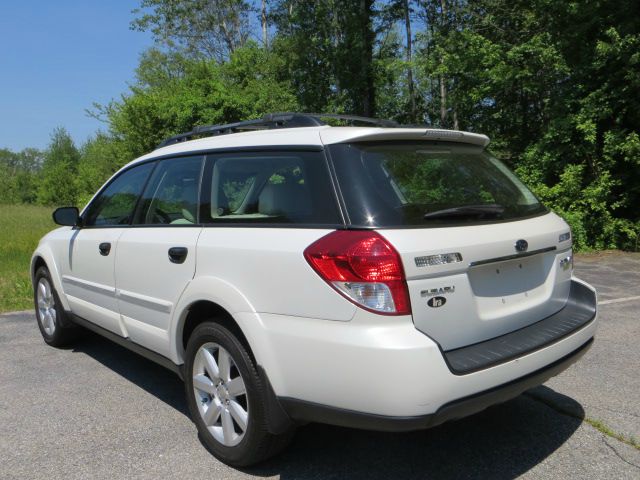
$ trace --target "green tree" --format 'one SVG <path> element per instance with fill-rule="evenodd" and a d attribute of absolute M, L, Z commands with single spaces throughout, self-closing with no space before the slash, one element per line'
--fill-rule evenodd
<path fill-rule="evenodd" d="M 13 152 L 7 149 L 0 149 L 0 204 L 5 203 L 15 203 L 18 201 L 16 191 L 16 182 L 15 177 L 17 169 L 17 155 Z"/>
<path fill-rule="evenodd" d="M 190 131 L 194 126 L 233 122 L 243 119 L 254 118 L 269 112 L 295 110 L 298 106 L 290 84 L 286 79 L 282 59 L 275 53 L 259 47 L 252 42 L 234 51 L 227 63 L 219 64 L 214 61 L 191 60 L 184 57 L 154 52 L 153 57 L 148 56 L 138 71 L 138 82 L 131 87 L 131 91 L 119 100 L 98 108 L 94 114 L 108 121 L 110 134 L 118 145 L 118 157 L 131 159 L 154 149 L 163 139 L 175 134 Z"/>
<path fill-rule="evenodd" d="M 418 35 L 416 60 L 420 93 L 428 105 L 427 114 L 435 125 L 484 132 L 492 138 L 492 150 L 514 167 L 542 199 L 571 223 L 579 248 L 634 247 L 640 229 L 638 147 L 640 124 L 638 112 L 640 68 L 638 52 L 640 25 L 634 2 L 601 1 L 579 4 L 542 0 L 534 2 L 498 0 L 463 1 L 459 0 L 418 1 L 418 11 L 423 12 L 425 27 Z"/>
<path fill-rule="evenodd" d="M 41 169 L 42 161 L 42 152 L 32 148 L 28 148 L 16 153 L 6 149 L 0 149 L 0 203 L 34 203 L 36 194 L 35 189 L 37 172 Z"/>
<path fill-rule="evenodd" d="M 214 59 L 223 63 L 235 50 L 247 44 L 250 33 L 250 15 L 254 13 L 252 6 L 244 0 L 142 0 L 141 7 L 132 13 L 140 15 L 130 23 L 132 28 L 143 31 L 151 31 L 157 43 L 162 47 L 180 51 L 192 57 Z"/>
<path fill-rule="evenodd" d="M 122 145 L 111 137 L 106 134 L 99 132 L 92 138 L 87 141 L 80 149 L 80 156 L 77 169 L 76 186 L 78 194 L 77 202 L 79 206 L 86 204 L 101 185 L 129 160 L 125 157 L 122 151 Z"/>
<path fill-rule="evenodd" d="M 334 104 L 337 91 L 335 68 L 335 44 L 338 25 L 337 12 L 334 6 L 335 2 L 328 0 L 313 2 L 298 2 L 289 0 L 276 1 L 271 12 L 278 34 L 272 43 L 272 48 L 285 62 L 286 73 L 292 84 L 297 98 L 303 110 L 315 112 L 327 111 L 329 105 Z"/>
<path fill-rule="evenodd" d="M 58 128 L 53 131 L 50 144 L 45 153 L 41 173 L 39 177 L 37 193 L 37 201 L 42 204 L 49 205 L 75 205 L 77 199 L 76 176 L 80 154 L 67 131 L 63 128 Z"/>
<path fill-rule="evenodd" d="M 286 62 L 289 77 L 293 83 L 298 101 L 305 111 L 333 111 L 371 116 L 375 116 L 376 104 L 374 51 L 376 38 L 373 25 L 376 14 L 372 0 L 321 0 L 313 2 L 301 2 L 293 0 L 282 0 L 274 4 L 272 14 L 278 33 L 272 46 Z"/>

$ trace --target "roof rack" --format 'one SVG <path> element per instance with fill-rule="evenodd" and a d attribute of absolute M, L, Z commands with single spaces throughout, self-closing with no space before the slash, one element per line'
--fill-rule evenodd
<path fill-rule="evenodd" d="M 392 120 L 378 119 L 353 115 L 313 113 L 280 112 L 267 114 L 258 119 L 219 125 L 199 126 L 188 132 L 169 137 L 160 143 L 157 148 L 163 147 L 191 139 L 197 136 L 214 136 L 235 133 L 243 131 L 284 128 L 295 128 L 328 125 L 320 119 L 327 118 L 346 121 L 353 123 L 365 123 L 383 127 L 399 127 L 398 123 Z"/>

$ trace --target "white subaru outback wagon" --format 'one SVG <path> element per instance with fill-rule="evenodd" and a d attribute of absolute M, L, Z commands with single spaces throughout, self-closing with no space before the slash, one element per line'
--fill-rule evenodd
<path fill-rule="evenodd" d="M 399 126 L 390 121 L 340 116 L 342 120 L 369 126 L 330 126 L 332 115 L 290 113 L 226 125 L 202 127 L 166 140 L 157 150 L 126 165 L 103 186 L 80 214 L 74 207 L 57 209 L 53 219 L 62 226 L 44 237 L 34 253 L 31 267 L 38 325 L 46 343 L 58 347 L 69 343 L 82 325 L 175 371 L 184 381 L 189 411 L 206 446 L 225 463 L 238 466 L 253 464 L 277 453 L 287 444 L 296 425 L 313 422 L 384 431 L 405 431 L 425 428 L 474 413 L 514 397 L 567 368 L 590 348 L 596 327 L 596 294 L 592 287 L 574 277 L 570 227 L 542 204 L 505 166 L 485 151 L 489 138 L 475 133 Z"/>

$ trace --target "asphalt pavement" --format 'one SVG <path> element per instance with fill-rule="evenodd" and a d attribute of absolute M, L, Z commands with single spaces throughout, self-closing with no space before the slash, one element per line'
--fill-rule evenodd
<path fill-rule="evenodd" d="M 62 350 L 46 347 L 41 338 L 32 312 L 0 315 L 0 479 L 43 479 L 198 478 L 227 479 L 254 478 L 306 479 L 448 479 L 459 478 L 508 479 L 520 477 L 532 479 L 589 478 L 640 479 L 640 450 L 614 437 L 619 436 L 640 441 L 640 255 L 615 253 L 580 257 L 576 263 L 576 274 L 599 288 L 600 326 L 594 346 L 582 360 L 557 377 L 518 398 L 471 417 L 425 431 L 401 434 L 376 433 L 321 425 L 309 425 L 299 429 L 290 447 L 281 455 L 261 465 L 242 471 L 222 465 L 203 448 L 186 411 L 182 384 L 174 374 L 89 332 L 72 349 Z"/>

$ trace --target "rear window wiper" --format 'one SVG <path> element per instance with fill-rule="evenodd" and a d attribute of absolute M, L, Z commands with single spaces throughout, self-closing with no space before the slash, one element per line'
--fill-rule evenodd
<path fill-rule="evenodd" d="M 466 205 L 452 208 L 444 209 L 426 213 L 423 217 L 425 219 L 431 219 L 451 217 L 474 217 L 495 216 L 499 216 L 503 213 L 505 209 L 502 205 L 496 204 L 481 204 L 477 205 Z"/>

